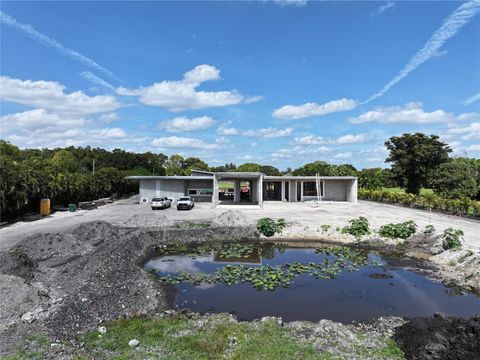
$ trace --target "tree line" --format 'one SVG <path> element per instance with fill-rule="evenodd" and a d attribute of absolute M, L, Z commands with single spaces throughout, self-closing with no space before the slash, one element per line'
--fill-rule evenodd
<path fill-rule="evenodd" d="M 409 193 L 418 195 L 422 187 L 433 189 L 437 195 L 447 198 L 461 198 L 480 199 L 480 160 L 471 158 L 455 158 L 450 156 L 451 149 L 447 144 L 440 141 L 438 136 L 413 133 L 391 138 L 384 143 L 389 153 L 386 162 L 391 163 L 391 168 L 373 168 L 357 169 L 351 164 L 330 164 L 324 161 L 315 161 L 293 169 L 289 168 L 283 171 L 273 166 L 255 163 L 245 163 L 237 166 L 233 162 L 220 166 L 210 166 L 198 157 L 183 157 L 177 154 L 169 156 L 150 152 L 136 153 L 118 149 L 110 151 L 101 148 L 83 147 L 73 147 L 50 149 L 20 149 L 6 141 L 0 140 L 0 205 L 2 218 L 13 218 L 30 211 L 38 211 L 40 198 L 49 197 L 54 205 L 63 205 L 110 196 L 115 192 L 119 197 L 137 192 L 139 185 L 124 178 L 130 175 L 190 175 L 192 169 L 220 172 L 261 172 L 267 175 L 328 176 L 358 176 L 360 189 L 373 190 L 394 187 L 404 188 Z"/>

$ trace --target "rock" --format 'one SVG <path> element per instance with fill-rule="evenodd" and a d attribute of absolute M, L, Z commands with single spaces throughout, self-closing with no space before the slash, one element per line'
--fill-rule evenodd
<path fill-rule="evenodd" d="M 106 334 L 107 330 L 108 329 L 104 326 L 100 326 L 98 329 L 98 332 L 101 334 Z"/>
<path fill-rule="evenodd" d="M 265 316 L 267 317 L 262 317 L 260 320 L 260 322 L 271 322 L 269 321 L 276 322 L 279 326 L 283 326 L 283 321 L 281 317 L 275 317 Z"/>
<path fill-rule="evenodd" d="M 129 341 L 128 344 L 131 347 L 137 347 L 139 345 L 139 341 L 137 339 L 133 339 Z"/>
<path fill-rule="evenodd" d="M 443 253 L 445 250 L 443 246 L 443 240 L 442 238 L 438 238 L 432 245 L 430 249 L 430 254 L 435 255 L 437 255 Z"/>
<path fill-rule="evenodd" d="M 33 312 L 28 312 L 23 315 L 22 315 L 21 319 L 22 321 L 27 323 L 31 323 L 36 320 L 36 318 Z"/>

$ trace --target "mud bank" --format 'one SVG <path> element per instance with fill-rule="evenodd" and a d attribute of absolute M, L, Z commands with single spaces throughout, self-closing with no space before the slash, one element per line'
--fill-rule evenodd
<path fill-rule="evenodd" d="M 253 226 L 233 227 L 225 226 L 223 219 L 231 220 L 226 216 L 211 224 L 171 224 L 165 221 L 164 226 L 139 226 L 135 222 L 118 226 L 103 222 L 85 223 L 68 232 L 55 234 L 40 234 L 29 237 L 7 251 L 0 253 L 0 290 L 2 294 L 0 302 L 0 355 L 12 355 L 20 350 L 33 352 L 48 343 L 45 358 L 72 358 L 71 354 L 77 351 L 83 351 L 82 334 L 112 320 L 140 316 L 152 316 L 170 308 L 173 302 L 167 288 L 142 268 L 144 261 L 162 245 L 173 242 L 248 241 L 259 239 L 259 234 Z M 323 321 L 324 332 L 317 329 L 318 325 L 311 325 L 301 322 L 296 323 L 299 330 L 298 342 L 304 339 L 321 343 L 323 335 L 329 329 L 345 330 L 346 325 Z M 423 246 L 429 251 L 429 245 L 415 246 L 413 241 L 411 247 L 404 245 L 402 250 L 409 254 L 422 253 L 419 249 Z M 381 334 L 393 335 L 393 329 L 401 325 L 404 321 L 392 320 L 391 325 Z M 363 246 L 382 246 L 373 242 L 364 242 Z M 369 342 L 368 338 L 360 337 L 360 341 Z M 399 249 L 398 244 L 389 244 L 394 248 Z M 36 341 L 40 336 L 46 340 Z"/>

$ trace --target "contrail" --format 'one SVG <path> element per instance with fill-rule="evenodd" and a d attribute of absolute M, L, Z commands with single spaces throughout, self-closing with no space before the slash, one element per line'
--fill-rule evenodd
<path fill-rule="evenodd" d="M 436 56 L 440 51 L 440 49 L 446 41 L 458 33 L 461 28 L 470 22 L 471 19 L 477 14 L 480 9 L 480 0 L 473 0 L 463 4 L 454 11 L 443 23 L 439 29 L 435 31 L 429 40 L 425 44 L 422 49 L 417 52 L 400 72 L 378 92 L 373 95 L 363 102 L 361 104 L 367 103 L 385 94 L 388 90 L 399 82 L 423 63 Z"/>
<path fill-rule="evenodd" d="M 21 23 L 11 16 L 1 11 L 0 12 L 0 23 L 1 23 L 23 32 L 43 45 L 54 48 L 64 55 L 83 64 L 100 71 L 119 81 L 122 81 L 107 69 L 103 67 L 91 59 L 83 55 L 76 51 L 64 46 L 54 39 L 53 39 L 48 36 L 41 33 L 30 25 Z"/>
<path fill-rule="evenodd" d="M 109 89 L 113 91 L 115 91 L 115 88 L 110 84 L 101 78 L 95 75 L 89 71 L 85 71 L 80 73 L 80 76 L 89 81 L 93 83 L 104 87 Z"/>
<path fill-rule="evenodd" d="M 465 105 L 469 105 L 475 102 L 480 100 L 480 92 L 476 94 L 463 101 L 464 106 Z"/>

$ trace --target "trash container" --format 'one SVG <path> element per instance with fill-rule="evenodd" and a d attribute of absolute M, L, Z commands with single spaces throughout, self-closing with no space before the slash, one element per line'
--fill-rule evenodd
<path fill-rule="evenodd" d="M 44 216 L 50 215 L 50 199 L 41 199 L 40 204 L 40 213 L 43 217 Z"/>
<path fill-rule="evenodd" d="M 68 204 L 68 208 L 69 212 L 75 212 L 76 210 L 76 206 L 77 208 L 76 204 Z"/>

